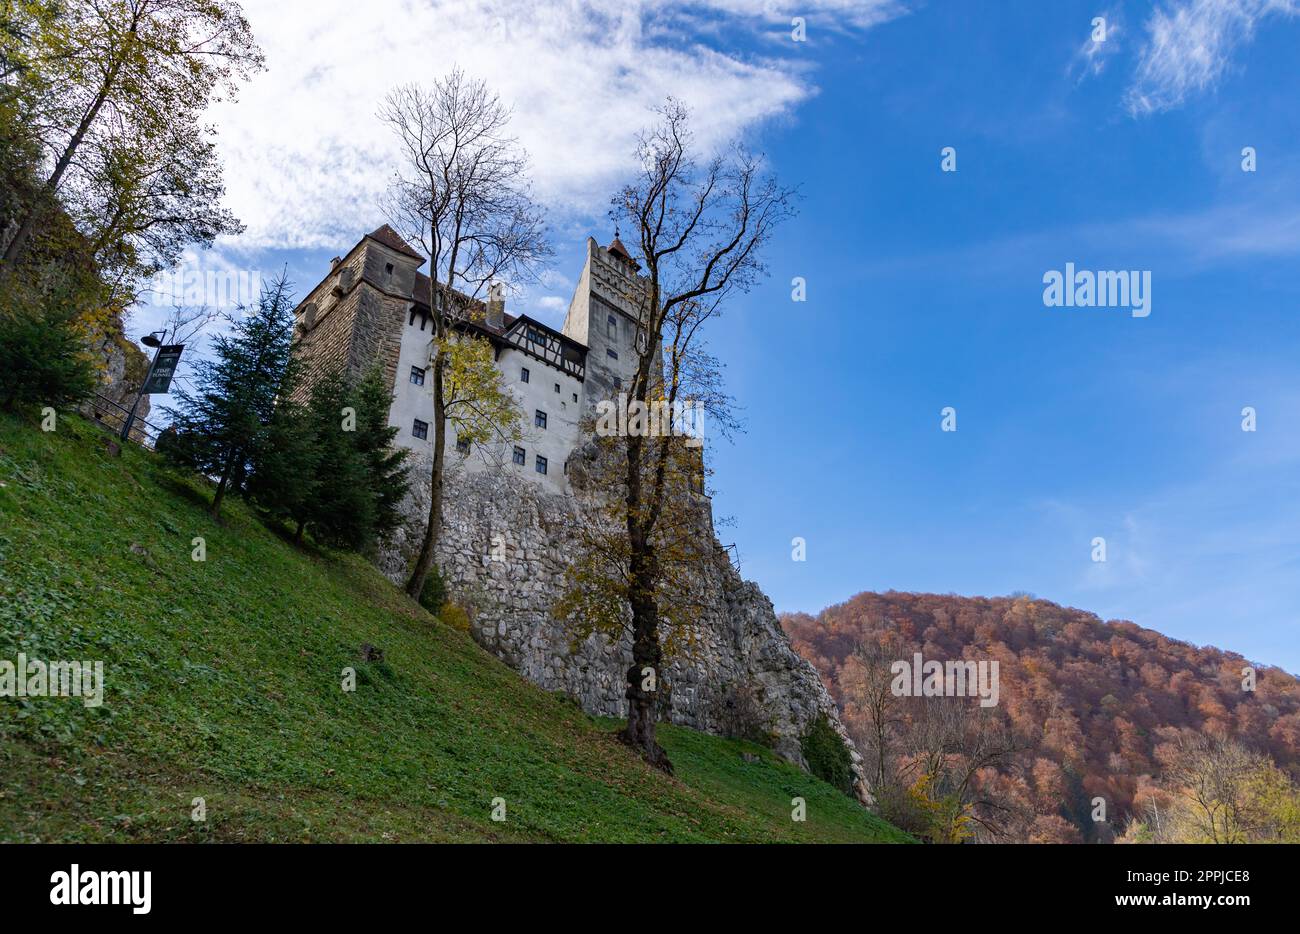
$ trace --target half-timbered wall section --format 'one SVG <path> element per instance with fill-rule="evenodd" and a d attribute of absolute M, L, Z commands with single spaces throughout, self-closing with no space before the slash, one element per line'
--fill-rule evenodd
<path fill-rule="evenodd" d="M 519 316 L 505 333 L 503 340 L 521 352 L 553 367 L 580 381 L 584 379 L 587 348 L 559 332 L 526 316 Z"/>

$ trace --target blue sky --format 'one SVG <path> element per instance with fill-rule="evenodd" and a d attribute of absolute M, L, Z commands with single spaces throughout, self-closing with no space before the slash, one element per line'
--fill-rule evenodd
<path fill-rule="evenodd" d="M 426 29 L 464 38 L 467 62 L 512 100 L 550 212 L 558 256 L 545 280 L 511 298 L 511 308 L 560 322 L 588 231 L 608 242 L 604 206 L 631 153 L 629 133 L 668 92 L 697 107 L 705 142 L 740 133 L 761 147 L 782 179 L 802 185 L 801 212 L 770 247 L 770 277 L 730 307 L 709 338 L 743 410 L 746 433 L 710 447 L 723 542 L 737 542 L 745 576 L 759 581 L 778 609 L 815 611 L 869 588 L 998 595 L 1020 590 L 1300 672 L 1300 434 L 1300 284 L 1300 155 L 1298 151 L 1300 4 L 1284 0 L 1173 0 L 1163 3 L 812 2 L 790 12 L 775 4 L 722 0 L 710 3 L 529 6 L 485 38 L 451 6 L 400 3 L 397 25 L 370 33 L 281 39 L 273 5 L 249 4 L 253 27 L 268 37 L 269 74 L 219 116 L 233 206 L 250 231 L 191 260 L 198 266 L 272 271 L 282 265 L 306 288 L 381 215 L 376 196 L 386 177 L 382 131 L 366 122 L 387 86 L 419 75 L 374 74 L 368 63 Z M 1086 270 L 1150 270 L 1151 315 L 1137 319 L 1121 308 L 1046 308 L 1042 276 L 1069 263 Z M 806 15 L 807 42 L 791 41 L 790 15 Z M 344 130 L 318 119 L 342 99 Z M 1091 43 L 1093 17 L 1107 17 L 1107 41 Z M 958 171 L 940 171 L 940 150 L 955 147 Z M 940 431 L 943 407 L 957 409 L 957 431 Z M 137 311 L 133 331 L 149 330 L 157 310 Z M 1258 430 L 1241 431 L 1243 406 L 1256 408 Z M 1244 146 L 1256 148 L 1257 172 L 1240 170 Z M 793 277 L 807 280 L 807 302 L 791 301 Z M 791 561 L 793 537 L 807 540 L 807 561 Z M 1092 561 L 1092 539 L 1106 538 L 1107 561 Z M 476 4 L 480 24 L 499 7 Z"/>

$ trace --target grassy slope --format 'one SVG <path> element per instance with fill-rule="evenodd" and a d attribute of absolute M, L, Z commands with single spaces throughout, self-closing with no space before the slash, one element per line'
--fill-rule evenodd
<path fill-rule="evenodd" d="M 836 791 L 756 747 L 667 726 L 662 738 L 679 770 L 676 779 L 651 771 L 611 738 L 612 722 L 589 719 L 570 702 L 536 688 L 401 595 L 364 561 L 351 556 L 308 554 L 288 546 L 233 500 L 221 525 L 206 517 L 198 487 L 165 471 L 152 456 L 133 448 L 111 458 L 96 427 L 67 417 L 51 435 L 0 414 L 0 659 L 103 659 L 108 687 L 103 707 L 87 710 L 77 698 L 0 699 L 0 840 L 249 840 L 884 841 L 904 838 Z M 358 647 L 368 642 L 386 651 L 384 663 L 361 662 Z M 342 692 L 339 673 L 347 665 L 358 670 L 357 691 Z M 807 799 L 807 823 L 790 821 L 790 798 Z M 490 821 L 491 799 L 506 798 L 508 821 Z M 193 797 L 206 799 L 207 823 L 189 820 Z M 207 561 L 191 561 L 191 538 L 206 538 Z"/>

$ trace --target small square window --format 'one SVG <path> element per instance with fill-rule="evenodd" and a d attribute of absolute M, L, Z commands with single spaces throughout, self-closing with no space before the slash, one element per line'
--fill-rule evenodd
<path fill-rule="evenodd" d="M 561 392 L 561 387 L 559 383 L 555 383 L 554 386 L 554 390 L 557 394 Z"/>
<path fill-rule="evenodd" d="M 458 452 L 462 454 L 468 454 L 470 451 L 470 443 L 468 439 L 458 438 L 456 446 Z"/>
<path fill-rule="evenodd" d="M 530 383 L 530 372 L 528 368 L 521 368 L 521 374 L 520 378 L 522 383 Z"/>
<path fill-rule="evenodd" d="M 416 418 L 413 423 L 412 430 L 413 436 L 419 439 L 427 439 L 428 429 L 428 423 Z"/>
<path fill-rule="evenodd" d="M 513 449 L 513 463 L 517 465 L 524 465 L 526 462 L 526 453 L 524 447 L 515 446 Z"/>
<path fill-rule="evenodd" d="M 607 348 L 606 352 L 608 357 L 615 360 L 619 359 L 618 353 L 612 348 Z"/>
<path fill-rule="evenodd" d="M 544 429 L 547 427 L 547 413 L 541 410 L 535 410 L 535 426 Z"/>
<path fill-rule="evenodd" d="M 578 394 L 573 392 L 572 397 L 572 401 L 576 403 L 577 401 L 578 403 Z"/>
<path fill-rule="evenodd" d="M 426 370 L 423 368 L 412 366 L 410 372 L 409 382 L 415 385 L 424 385 Z"/>
<path fill-rule="evenodd" d="M 536 455 L 535 460 L 535 468 L 536 472 L 543 475 L 547 474 L 548 466 L 547 458 L 540 455 Z"/>

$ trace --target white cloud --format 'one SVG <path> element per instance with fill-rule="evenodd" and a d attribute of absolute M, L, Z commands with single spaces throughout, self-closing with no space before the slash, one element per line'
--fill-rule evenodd
<path fill-rule="evenodd" d="M 1228 67 L 1237 48 L 1251 40 L 1260 21 L 1274 14 L 1288 16 L 1300 13 L 1300 0 L 1179 0 L 1155 11 L 1146 24 L 1148 39 L 1142 50 L 1134 82 L 1128 92 L 1126 102 L 1131 114 L 1143 114 L 1178 107 L 1191 94 L 1209 89 L 1218 81 Z"/>
<path fill-rule="evenodd" d="M 309 9 L 277 0 L 245 0 L 245 10 L 267 55 L 268 70 L 244 88 L 238 101 L 214 108 L 226 170 L 227 204 L 247 226 L 240 247 L 338 247 L 351 243 L 358 231 L 382 221 L 377 204 L 393 168 L 391 134 L 374 116 L 383 95 L 400 83 L 431 80 L 456 65 L 487 81 L 515 111 L 512 129 L 530 153 L 539 197 L 558 209 L 602 212 L 611 187 L 628 167 L 634 132 L 650 120 L 650 109 L 672 93 L 697 110 L 696 131 L 703 145 L 719 142 L 791 109 L 814 92 L 798 59 L 778 57 L 769 43 L 766 56 L 717 51 L 689 27 L 705 19 L 733 36 L 768 28 L 782 6 L 757 0 L 703 0 L 657 3 L 646 0 L 575 0 L 527 3 L 497 0 L 368 0 L 360 9 L 354 0 L 316 0 Z M 806 14 L 819 12 L 838 29 L 866 27 L 900 12 L 896 0 L 811 0 L 800 5 Z"/>

